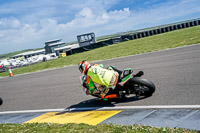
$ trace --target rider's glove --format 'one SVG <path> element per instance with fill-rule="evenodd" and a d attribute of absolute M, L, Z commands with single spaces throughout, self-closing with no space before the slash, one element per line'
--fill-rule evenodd
<path fill-rule="evenodd" d="M 88 86 L 87 82 L 83 82 L 82 86 L 88 89 L 89 89 L 89 84 Z"/>
<path fill-rule="evenodd" d="M 87 78 L 87 76 L 84 76 L 81 78 L 82 82 L 82 86 L 86 88 L 87 89 L 89 89 L 89 86 L 86 80 Z"/>

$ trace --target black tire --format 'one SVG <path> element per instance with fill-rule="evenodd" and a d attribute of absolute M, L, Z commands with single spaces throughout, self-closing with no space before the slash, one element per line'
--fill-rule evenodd
<path fill-rule="evenodd" d="M 1 97 L 0 98 L 0 105 L 4 104 L 3 103 L 3 101 Z"/>
<path fill-rule="evenodd" d="M 129 82 L 130 84 L 131 82 L 131 86 L 136 86 L 133 88 L 137 88 L 137 87 L 141 89 L 142 89 L 142 94 L 140 91 L 139 95 L 144 96 L 150 96 L 154 93 L 156 88 L 153 82 L 150 81 L 146 79 L 139 77 L 134 77 L 130 79 Z M 137 89 L 135 91 L 136 94 L 138 94 Z"/>

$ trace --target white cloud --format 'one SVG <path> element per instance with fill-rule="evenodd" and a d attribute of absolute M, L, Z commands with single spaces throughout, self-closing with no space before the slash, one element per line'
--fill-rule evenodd
<path fill-rule="evenodd" d="M 31 1 L 32 2 L 23 1 L 19 3 L 16 2 L 10 5 L 0 5 L 0 54 L 12 51 L 20 50 L 24 49 L 33 48 L 44 47 L 44 41 L 60 38 L 64 41 L 68 42 L 76 40 L 76 35 L 91 32 L 95 32 L 98 36 L 112 34 L 110 33 L 122 32 L 130 30 L 163 24 L 169 23 L 193 14 L 200 14 L 200 8 L 196 5 L 200 4 L 199 0 L 183 0 L 175 1 L 154 6 L 154 8 L 150 8 L 137 11 L 128 7 L 124 7 L 118 10 L 107 10 L 120 1 L 110 0 L 87 0 L 83 2 L 78 0 L 70 1 L 60 1 L 46 0 L 39 2 L 38 4 L 39 0 Z M 25 10 L 23 7 L 26 5 Z"/>
<path fill-rule="evenodd" d="M 89 8 L 84 8 L 83 10 L 78 13 L 78 17 L 82 17 L 89 18 L 93 17 L 93 14 L 91 9 Z"/>
<path fill-rule="evenodd" d="M 10 19 L 6 18 L 3 18 L 5 19 L 0 19 L 0 30 L 7 29 L 15 29 L 20 27 L 21 25 L 20 21 L 18 19 L 14 18 L 8 18 Z"/>

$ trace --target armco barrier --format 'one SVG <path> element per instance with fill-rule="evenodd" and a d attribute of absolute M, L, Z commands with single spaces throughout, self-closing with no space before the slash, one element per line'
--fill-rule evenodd
<path fill-rule="evenodd" d="M 147 30 L 141 30 L 135 31 L 135 33 L 126 34 L 124 35 L 120 35 L 116 37 L 109 39 L 87 46 L 74 49 L 72 49 L 72 54 L 78 53 L 90 50 L 101 47 L 114 44 L 117 43 L 125 41 L 138 39 L 141 38 L 155 35 L 180 29 L 187 28 L 195 26 L 200 25 L 200 18 L 196 19 L 195 19 L 182 22 L 173 24 L 166 25 L 155 27 L 150 28 Z"/>

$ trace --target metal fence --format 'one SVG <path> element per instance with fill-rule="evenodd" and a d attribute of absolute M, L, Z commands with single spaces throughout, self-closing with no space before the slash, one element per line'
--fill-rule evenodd
<path fill-rule="evenodd" d="M 128 34 L 122 35 L 112 38 L 99 42 L 92 44 L 88 46 L 76 48 L 77 49 L 72 49 L 71 53 L 74 54 L 74 53 L 78 53 L 101 47 L 114 44 L 117 43 L 126 41 L 131 40 L 133 40 L 145 37 L 151 36 L 168 32 L 181 29 L 195 26 L 200 25 L 200 18 L 196 19 L 195 19 L 178 23 L 166 25 L 155 27 L 149 28 L 146 30 L 139 30 L 134 33 L 130 33 Z"/>

